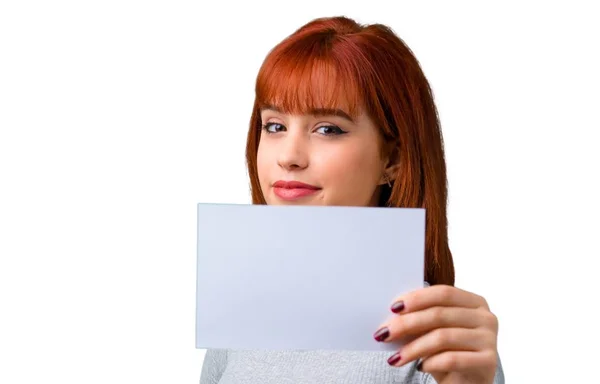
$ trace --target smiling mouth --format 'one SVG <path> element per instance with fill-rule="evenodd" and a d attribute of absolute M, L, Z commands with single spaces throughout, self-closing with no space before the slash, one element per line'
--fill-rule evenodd
<path fill-rule="evenodd" d="M 295 181 L 277 181 L 273 186 L 275 195 L 279 197 L 280 199 L 290 201 L 299 199 L 308 196 L 312 195 L 316 193 L 321 190 L 321 188 L 311 185 Z"/>

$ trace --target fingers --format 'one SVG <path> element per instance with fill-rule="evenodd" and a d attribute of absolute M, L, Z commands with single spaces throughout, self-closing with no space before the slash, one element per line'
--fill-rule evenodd
<path fill-rule="evenodd" d="M 480 327 L 485 327 L 493 329 L 497 329 L 497 321 L 494 315 L 481 309 L 461 308 L 455 308 L 438 306 L 411 313 L 404 314 L 392 318 L 382 325 L 373 337 L 378 341 L 384 341 L 388 342 L 398 340 L 407 336 L 411 336 L 423 334 L 437 328 L 463 328 L 472 329 Z"/>
<path fill-rule="evenodd" d="M 422 372 L 437 373 L 467 371 L 479 370 L 495 372 L 497 364 L 497 356 L 495 352 L 491 350 L 481 352 L 465 351 L 447 351 L 436 354 L 423 360 L 420 369 Z"/>
<path fill-rule="evenodd" d="M 395 366 L 402 366 L 414 360 L 422 359 L 420 370 L 431 373 L 438 382 L 489 382 L 493 377 L 497 362 L 496 346 L 498 329 L 498 318 L 490 311 L 486 300 L 480 296 L 451 286 L 437 285 L 431 287 L 420 289 L 398 297 L 391 307 L 392 312 L 400 314 L 386 321 L 374 336 L 377 341 L 389 342 L 403 339 L 404 346 L 387 360 L 389 364 Z"/>
<path fill-rule="evenodd" d="M 453 307 L 478 308 L 483 308 L 489 310 L 488 304 L 484 298 L 475 294 L 447 285 L 437 285 L 426 288 L 419 289 L 398 297 L 391 306 L 391 310 L 396 313 L 407 313 L 419 311 L 431 307 L 440 306 Z"/>
<path fill-rule="evenodd" d="M 479 352 L 488 350 L 495 351 L 495 337 L 494 333 L 486 329 L 444 328 L 437 328 L 414 340 L 404 346 L 400 352 L 401 360 L 392 365 L 399 366 L 420 358 L 434 356 L 443 352 Z"/>

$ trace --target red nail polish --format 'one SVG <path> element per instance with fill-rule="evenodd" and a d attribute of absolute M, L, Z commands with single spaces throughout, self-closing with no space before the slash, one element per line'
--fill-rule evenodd
<path fill-rule="evenodd" d="M 391 356 L 388 360 L 388 364 L 393 366 L 394 365 L 401 360 L 401 357 L 399 352 Z"/>
<path fill-rule="evenodd" d="M 389 329 L 386 327 L 384 327 L 380 329 L 374 334 L 375 341 L 376 340 L 380 342 L 381 342 L 387 339 L 390 335 Z"/>
<path fill-rule="evenodd" d="M 398 313 L 402 311 L 405 307 L 405 306 L 403 301 L 398 301 L 391 306 L 391 311 L 395 313 Z"/>

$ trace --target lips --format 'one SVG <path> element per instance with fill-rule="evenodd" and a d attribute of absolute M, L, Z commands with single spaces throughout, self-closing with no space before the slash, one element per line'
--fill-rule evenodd
<path fill-rule="evenodd" d="M 281 199 L 289 201 L 312 195 L 318 192 L 321 188 L 308 184 L 296 181 L 278 181 L 273 184 L 274 192 Z"/>
<path fill-rule="evenodd" d="M 278 181 L 273 184 L 273 187 L 277 188 L 292 189 L 306 189 L 317 190 L 321 188 L 315 186 L 304 183 L 297 181 Z"/>

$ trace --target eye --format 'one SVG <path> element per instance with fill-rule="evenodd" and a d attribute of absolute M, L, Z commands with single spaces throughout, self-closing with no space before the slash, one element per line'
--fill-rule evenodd
<path fill-rule="evenodd" d="M 271 122 L 264 124 L 262 128 L 267 132 L 270 133 L 276 133 L 281 131 L 285 131 L 287 129 L 282 124 Z"/>
<path fill-rule="evenodd" d="M 323 126 L 319 127 L 316 131 L 320 134 L 327 136 L 341 135 L 346 133 L 348 133 L 337 126 L 331 125 L 326 125 L 328 126 Z"/>

